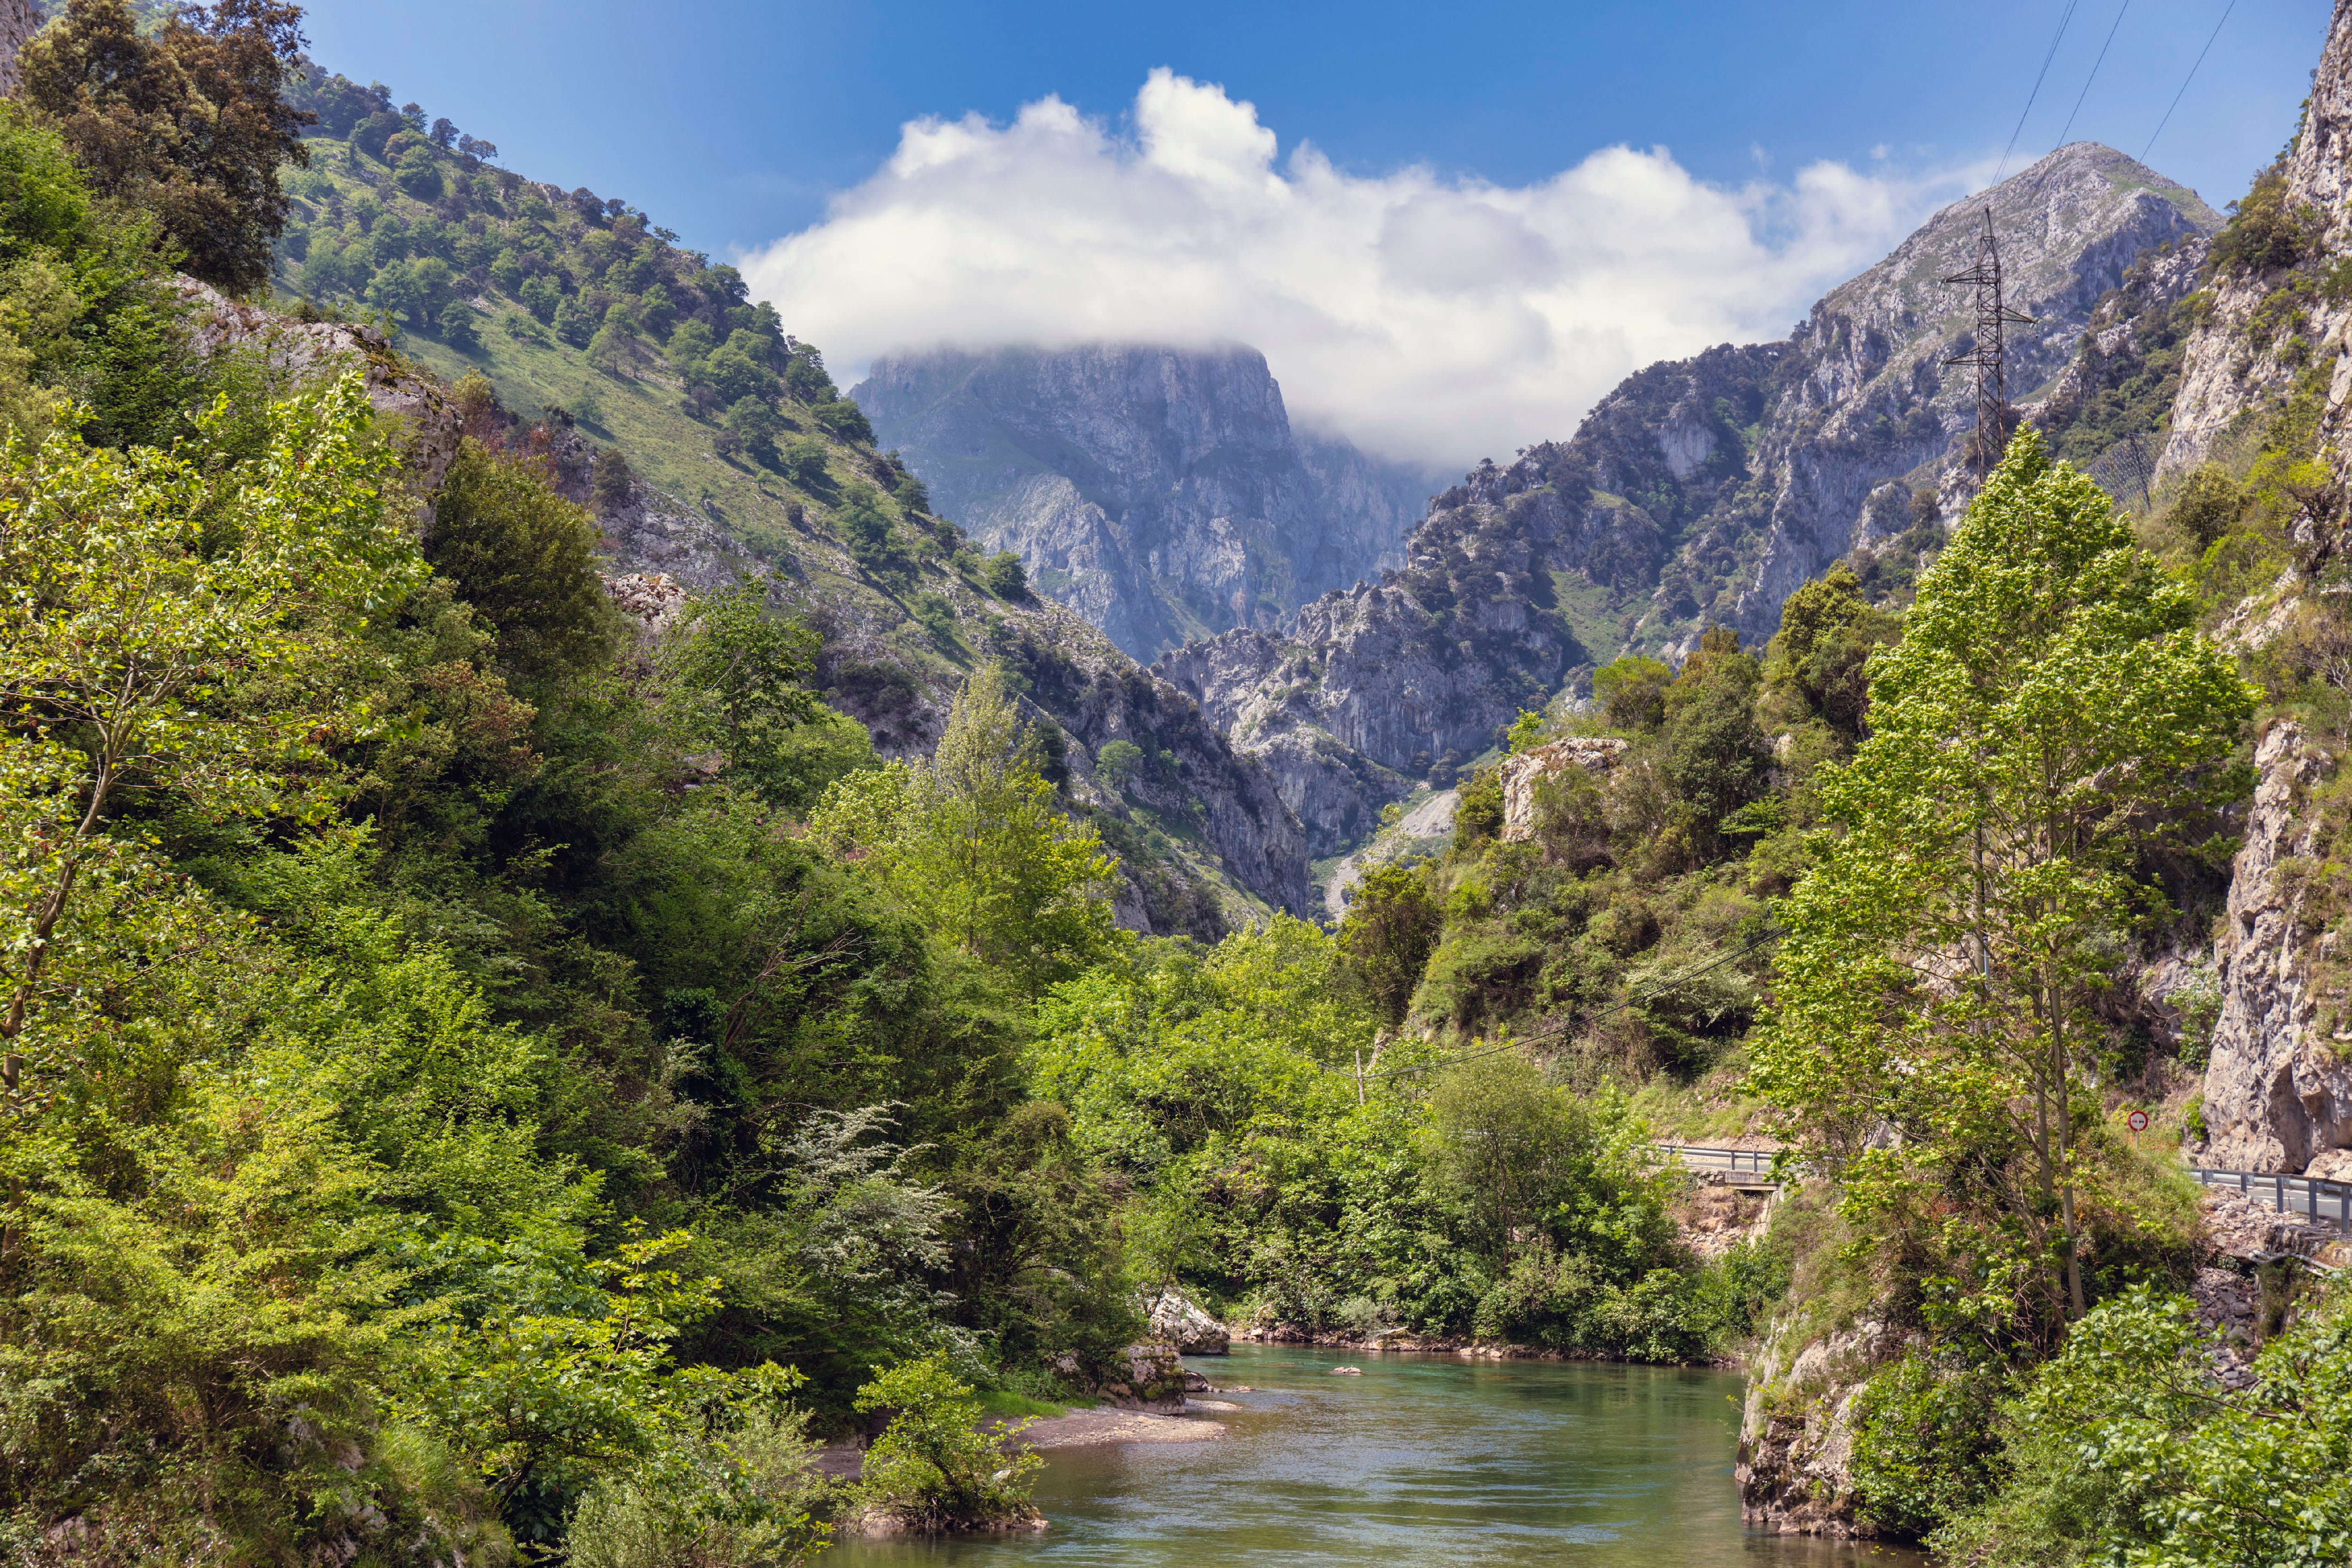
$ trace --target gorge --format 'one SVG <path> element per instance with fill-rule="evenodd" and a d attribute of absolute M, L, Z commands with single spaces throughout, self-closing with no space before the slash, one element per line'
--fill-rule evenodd
<path fill-rule="evenodd" d="M 2071 141 L 1933 216 L 1769 342 L 1681 341 L 1562 431 L 1454 477 L 1293 422 L 1280 357 L 1207 333 L 1112 334 L 1089 297 L 1059 331 L 908 331 L 845 392 L 809 331 L 832 302 L 760 289 L 626 200 L 527 175 L 480 134 L 310 58 L 292 6 L 70 4 L 0 10 L 0 1555 L 31 1568 L 272 1563 L 412 1568 L 778 1568 L 821 1560 L 2155 1563 L 2341 1563 L 2352 1546 L 2352 0 L 2337 5 L 2295 140 L 2227 211 L 2100 142 Z M 1036 99 L 1013 121 L 917 120 L 885 173 L 826 209 L 862 222 L 898 183 L 1047 149 L 1091 220 L 1139 190 L 1169 252 L 1325 196 L 1411 200 L 1380 254 L 1442 321 L 1490 265 L 1539 273 L 1575 236 L 1502 221 L 1582 182 L 1675 178 L 1664 153 L 1599 154 L 1540 190 L 1410 169 L 1371 183 L 1307 146 L 1279 166 L 1254 105 L 1163 69 L 1130 131 Z M 2015 310 L 2000 461 L 1977 471 L 1966 268 L 1990 224 Z M 1022 253 L 972 216 L 892 244 L 924 267 Z M 1740 252 L 1724 189 L 1684 179 L 1694 246 Z M 899 68 L 928 43 L 833 18 Z"/>

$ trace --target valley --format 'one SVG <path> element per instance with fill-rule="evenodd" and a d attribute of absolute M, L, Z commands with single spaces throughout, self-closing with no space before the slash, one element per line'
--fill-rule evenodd
<path fill-rule="evenodd" d="M 2294 139 L 2226 208 L 2099 141 L 2020 158 L 1820 295 L 1786 339 L 1721 342 L 1633 370 L 1567 429 L 1446 471 L 1328 423 L 1330 363 L 1197 335 L 971 333 L 853 357 L 799 335 L 832 301 L 767 297 L 632 202 L 529 176 L 479 134 L 315 60 L 291 5 L 0 7 L 0 1548 L 27 1568 L 247 1563 L 771 1568 L 815 1561 L 1366 1561 L 2239 1564 L 2340 1562 L 2352 1546 L 2352 1304 L 2342 1297 L 2352 1175 L 2352 0 L 2336 7 Z M 1300 146 L 1278 176 L 1253 106 L 1159 70 L 1136 132 L 1096 130 L 1135 188 L 1294 205 L 1359 178 Z M 1423 302 L 1558 257 L 1489 210 L 1450 250 L 1399 220 L 1381 255 Z M 1980 469 L 1970 268 L 1988 224 L 2001 247 L 2009 400 Z M 892 178 L 932 151 L 1092 125 L 1056 98 L 1014 122 L 915 121 Z M 1464 179 L 1448 199 L 1534 203 Z"/>

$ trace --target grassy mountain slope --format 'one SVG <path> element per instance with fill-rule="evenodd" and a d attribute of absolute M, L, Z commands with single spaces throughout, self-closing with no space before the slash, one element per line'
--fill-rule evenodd
<path fill-rule="evenodd" d="M 387 94 L 313 76 L 308 101 L 321 119 L 308 169 L 289 175 L 293 209 L 279 247 L 277 285 L 297 313 L 374 317 L 396 333 L 400 349 L 449 382 L 480 374 L 504 407 L 621 454 L 630 479 L 582 489 L 604 521 L 614 571 L 667 568 L 692 584 L 765 565 L 787 580 L 780 593 L 826 636 L 822 670 L 834 700 L 869 724 L 886 751 L 927 750 L 964 674 L 988 658 L 1003 659 L 1026 688 L 1070 806 L 1095 817 L 1129 868 L 1122 917 L 1142 929 L 1208 935 L 1305 901 L 1305 858 L 1297 830 L 1259 769 L 1239 760 L 1181 696 L 1151 680 L 1089 626 L 1030 595 L 1015 572 L 984 559 L 893 457 L 877 451 L 863 415 L 835 389 L 818 351 L 790 337 L 770 306 L 751 304 L 734 270 L 685 249 L 624 204 L 532 182 L 487 163 L 496 149 L 391 109 Z M 1114 787 L 1095 776 L 1095 752 L 1116 739 L 1139 744 L 1151 763 Z M 656 532 L 687 543 L 656 560 L 635 548 L 648 515 Z"/>

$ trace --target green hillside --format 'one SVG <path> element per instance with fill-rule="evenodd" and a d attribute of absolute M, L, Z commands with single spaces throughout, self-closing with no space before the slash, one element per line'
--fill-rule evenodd
<path fill-rule="evenodd" d="M 507 411 L 578 431 L 621 455 L 643 484 L 709 520 L 788 578 L 798 610 L 826 627 L 825 670 L 835 699 L 873 725 L 885 745 L 921 742 L 910 712 L 927 698 L 939 714 L 966 674 L 991 658 L 1008 663 L 1044 714 L 1050 754 L 1106 741 L 1085 731 L 1109 709 L 1131 709 L 1113 727 L 1183 730 L 1144 738 L 1165 764 L 1121 790 L 1096 789 L 1082 752 L 1064 792 L 1120 852 L 1154 927 L 1209 935 L 1266 918 L 1273 883 L 1226 865 L 1204 839 L 1204 825 L 1240 787 L 1234 760 L 1176 698 L 1138 698 L 1131 662 L 1090 627 L 1029 594 L 1015 556 L 983 557 L 953 522 L 934 514 L 923 487 L 894 456 L 877 451 L 863 413 L 835 388 L 817 348 L 795 340 L 771 305 L 751 302 L 737 270 L 676 246 L 674 236 L 624 203 L 533 181 L 493 164 L 496 148 L 389 96 L 313 70 L 293 97 L 320 119 L 307 138 L 309 167 L 287 172 L 289 213 L 278 246 L 274 284 L 289 313 L 378 321 L 405 353 L 453 384 L 479 374 Z"/>
<path fill-rule="evenodd" d="M 811 535 L 793 511 L 822 523 L 866 490 L 893 522 L 919 519 L 927 503 L 900 467 L 876 457 L 863 414 L 837 394 L 816 349 L 793 340 L 771 306 L 749 303 L 740 274 L 677 247 L 643 214 L 581 189 L 568 194 L 485 163 L 482 144 L 335 78 L 313 84 L 308 106 L 322 117 L 308 169 L 289 177 L 293 208 L 279 247 L 278 289 L 335 314 L 374 314 L 399 333 L 400 347 L 449 380 L 480 372 L 509 408 L 530 415 L 551 404 L 624 451 L 647 482 L 685 500 L 709 503 L 740 539 L 769 554 Z"/>

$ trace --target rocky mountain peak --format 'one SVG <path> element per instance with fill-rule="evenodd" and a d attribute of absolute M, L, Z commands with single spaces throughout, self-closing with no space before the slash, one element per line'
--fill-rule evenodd
<path fill-rule="evenodd" d="M 1392 566 L 1434 483 L 1423 470 L 1371 458 L 1339 438 L 1295 429 L 1264 355 L 1243 345 L 1188 349 L 1151 344 L 1090 344 L 1061 349 L 937 350 L 881 359 L 853 394 L 878 434 L 927 484 L 934 503 L 992 549 L 1014 550 L 1042 592 L 1076 610 L 1139 658 L 1234 626 L 1274 626 L 1314 595 Z"/>
<path fill-rule="evenodd" d="M 1381 582 L 1327 595 L 1301 607 L 1290 637 L 1240 631 L 1167 655 L 1158 667 L 1274 770 L 1317 855 L 1332 854 L 1413 782 L 1478 757 L 1521 707 L 1538 706 L 1578 671 L 1637 649 L 1678 656 L 1709 622 L 1735 627 L 1752 647 L 1772 632 L 1786 595 L 1853 550 L 1928 527 L 1975 417 L 1972 384 L 1944 364 L 1973 331 L 1972 299 L 1941 279 L 1969 266 L 1988 208 L 2000 238 L 2010 301 L 2035 319 L 2011 342 L 2011 397 L 2026 398 L 2063 370 L 2095 307 L 2141 257 L 2201 243 L 2221 220 L 2197 195 L 2112 149 L 2087 142 L 2065 146 L 1988 192 L 1944 209 L 1878 264 L 1828 294 L 1784 343 L 1719 347 L 1635 372 L 1596 405 L 1571 438 L 1530 447 L 1507 466 L 1486 461 L 1440 495 Z"/>

